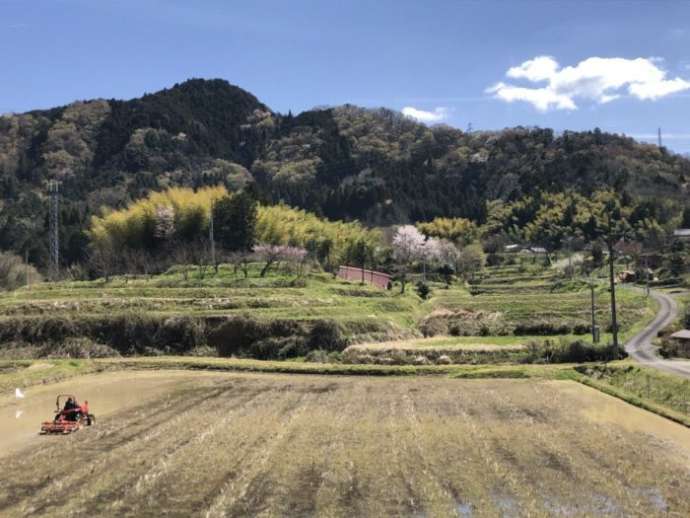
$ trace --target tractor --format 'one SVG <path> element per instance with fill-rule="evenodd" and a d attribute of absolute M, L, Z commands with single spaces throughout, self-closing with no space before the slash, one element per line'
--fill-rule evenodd
<path fill-rule="evenodd" d="M 80 405 L 74 395 L 68 394 L 59 394 L 56 399 L 56 414 L 53 421 L 42 422 L 40 434 L 69 434 L 79 430 L 86 426 L 90 426 L 95 424 L 95 416 L 89 412 L 88 401 Z"/>

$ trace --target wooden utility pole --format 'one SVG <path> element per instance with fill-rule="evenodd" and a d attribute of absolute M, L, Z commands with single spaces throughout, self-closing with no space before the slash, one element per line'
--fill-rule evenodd
<path fill-rule="evenodd" d="M 614 351 L 618 353 L 618 330 L 617 321 L 616 298 L 615 286 L 614 267 L 614 252 L 613 239 L 610 234 L 607 239 L 607 243 L 609 254 L 609 278 L 611 297 L 611 321 L 613 340 Z M 610 215 L 609 217 L 609 224 L 610 222 Z"/>
<path fill-rule="evenodd" d="M 599 339 L 596 326 L 596 317 L 595 294 L 595 285 L 592 280 L 589 285 L 591 292 L 591 317 L 592 337 L 593 343 L 598 343 Z"/>

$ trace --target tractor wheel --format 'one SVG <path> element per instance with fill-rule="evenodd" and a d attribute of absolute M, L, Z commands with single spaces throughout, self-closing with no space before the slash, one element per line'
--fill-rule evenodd
<path fill-rule="evenodd" d="M 95 415 L 91 414 L 87 414 L 86 422 L 87 426 L 91 426 L 91 425 L 95 424 L 96 420 Z"/>

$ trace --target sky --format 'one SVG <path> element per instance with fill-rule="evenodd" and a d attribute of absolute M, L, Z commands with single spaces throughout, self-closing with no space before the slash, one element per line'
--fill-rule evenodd
<path fill-rule="evenodd" d="M 490 130 L 519 125 L 549 127 L 559 131 L 597 128 L 655 142 L 660 126 L 664 145 L 677 152 L 690 153 L 690 0 L 623 1 L 507 0 L 462 1 L 352 0 L 251 0 L 0 0 L 0 114 L 46 108 L 90 98 L 134 98 L 194 77 L 223 78 L 251 92 L 275 111 L 296 113 L 315 107 L 348 103 L 370 107 L 386 106 L 429 124 L 444 123 L 463 129 Z"/>

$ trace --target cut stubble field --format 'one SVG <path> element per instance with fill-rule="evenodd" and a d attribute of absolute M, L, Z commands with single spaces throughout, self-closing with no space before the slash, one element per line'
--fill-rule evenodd
<path fill-rule="evenodd" d="M 99 401 L 114 397 L 104 387 L 128 387 L 119 404 L 103 408 L 97 426 L 65 438 L 28 436 L 20 447 L 4 454 L 0 494 L 0 514 L 10 516 L 37 514 L 171 516 L 315 515 L 336 516 L 415 515 L 419 516 L 574 515 L 688 515 L 690 511 L 690 433 L 688 429 L 583 386 L 567 381 L 506 380 L 455 380 L 444 378 L 384 378 L 255 374 L 185 373 L 124 371 L 85 376 L 66 382 L 98 412 Z M 161 384 L 167 384 L 141 404 L 131 395 Z M 54 388 L 49 385 L 33 389 L 43 397 Z M 0 401 L 0 409 L 9 409 L 10 401 Z M 99 386 L 98 398 L 88 396 Z M 26 404 L 34 396 L 29 389 Z"/>

